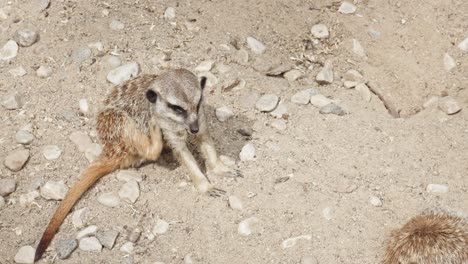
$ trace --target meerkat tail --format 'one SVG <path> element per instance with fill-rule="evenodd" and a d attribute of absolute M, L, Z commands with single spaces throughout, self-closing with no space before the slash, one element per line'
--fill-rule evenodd
<path fill-rule="evenodd" d="M 90 165 L 82 174 L 78 182 L 74 184 L 60 204 L 43 234 L 39 243 L 36 249 L 34 261 L 39 260 L 44 252 L 47 248 L 58 229 L 74 205 L 87 190 L 99 179 L 109 173 L 117 169 L 119 163 L 116 161 L 102 160 L 98 160 Z"/>

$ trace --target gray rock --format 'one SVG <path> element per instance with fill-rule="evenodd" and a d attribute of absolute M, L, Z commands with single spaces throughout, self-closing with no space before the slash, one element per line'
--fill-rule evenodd
<path fill-rule="evenodd" d="M 206 61 L 202 61 L 195 69 L 195 71 L 202 72 L 206 72 L 210 71 L 213 67 L 214 63 L 214 61 L 210 60 Z"/>
<path fill-rule="evenodd" d="M 382 206 L 382 202 L 381 199 L 376 196 L 372 195 L 369 199 L 369 203 L 374 206 L 376 207 L 380 207 Z"/>
<path fill-rule="evenodd" d="M 76 236 L 76 239 L 80 239 L 86 237 L 94 236 L 96 234 L 98 227 L 94 225 L 91 225 L 78 232 Z"/>
<path fill-rule="evenodd" d="M 97 232 L 96 236 L 97 238 L 104 247 L 108 249 L 112 249 L 119 234 L 119 232 L 114 230 L 108 230 L 110 231 L 98 232 Z"/>
<path fill-rule="evenodd" d="M 48 181 L 41 187 L 40 192 L 42 197 L 48 200 L 63 200 L 67 193 L 69 188 L 68 187 L 63 181 Z"/>
<path fill-rule="evenodd" d="M 103 149 L 101 145 L 97 143 L 92 143 L 88 149 L 86 149 L 85 154 L 86 159 L 90 162 L 92 162 L 98 158 L 101 154 Z"/>
<path fill-rule="evenodd" d="M 133 170 L 120 170 L 117 174 L 117 176 L 116 176 L 118 180 L 126 182 L 134 180 L 133 181 L 141 182 L 142 181 L 142 177 L 137 171 Z"/>
<path fill-rule="evenodd" d="M 141 235 L 142 231 L 139 227 L 137 227 L 131 231 L 128 236 L 128 241 L 135 243 L 138 241 Z"/>
<path fill-rule="evenodd" d="M 18 46 L 16 42 L 12 40 L 10 40 L 6 42 L 6 43 L 0 50 L 0 61 L 8 61 L 16 57 L 18 52 Z"/>
<path fill-rule="evenodd" d="M 83 228 L 85 225 L 86 219 L 87 213 L 88 215 L 89 210 L 87 207 L 83 207 L 85 208 L 82 208 L 73 212 L 72 217 L 72 224 L 77 228 Z"/>
<path fill-rule="evenodd" d="M 173 7 L 170 7 L 166 8 L 166 9 L 164 13 L 164 17 L 165 19 L 169 19 L 170 20 L 175 18 L 176 17 L 176 13 L 174 8 Z"/>
<path fill-rule="evenodd" d="M 169 228 L 169 222 L 168 224 L 165 220 L 159 219 L 156 222 L 155 226 L 153 228 L 152 232 L 154 235 L 158 235 L 163 234 L 167 232 Z"/>
<path fill-rule="evenodd" d="M 71 133 L 69 137 L 69 138 L 77 147 L 80 152 L 84 152 L 88 149 L 90 148 L 93 143 L 91 139 L 86 132 L 80 131 L 74 131 L 76 132 Z"/>
<path fill-rule="evenodd" d="M 442 98 L 441 97 L 438 101 L 439 110 L 440 109 L 444 112 L 449 115 L 452 115 L 457 113 L 461 111 L 461 108 L 457 101 L 452 97 L 451 96 L 447 96 Z"/>
<path fill-rule="evenodd" d="M 16 181 L 13 179 L 0 179 L 0 196 L 4 197 L 7 196 L 16 190 Z"/>
<path fill-rule="evenodd" d="M 118 196 L 112 193 L 102 193 L 98 198 L 98 202 L 105 206 L 110 207 L 116 207 L 120 205 L 120 200 Z"/>
<path fill-rule="evenodd" d="M 266 73 L 267 76 L 278 76 L 290 71 L 293 69 L 293 64 L 289 63 L 281 63 L 277 65 L 276 65 L 269 69 Z"/>
<path fill-rule="evenodd" d="M 49 66 L 43 65 L 41 65 L 36 71 L 36 75 L 41 78 L 46 78 L 52 75 L 52 70 Z"/>
<path fill-rule="evenodd" d="M 266 49 L 265 45 L 256 39 L 252 37 L 247 37 L 247 43 L 250 49 L 256 54 L 260 54 L 264 53 Z"/>
<path fill-rule="evenodd" d="M 316 95 L 317 93 L 316 89 L 310 88 L 298 92 L 294 94 L 291 98 L 291 102 L 298 104 L 305 105 L 309 103 L 310 101 L 311 96 Z"/>
<path fill-rule="evenodd" d="M 257 109 L 263 112 L 270 112 L 274 110 L 277 106 L 279 102 L 279 97 L 273 94 L 265 94 L 258 99 L 255 106 L 256 108 Z"/>
<path fill-rule="evenodd" d="M 9 69 L 9 73 L 15 77 L 21 77 L 27 74 L 26 70 L 21 66 L 19 66 L 17 67 L 10 70 Z"/>
<path fill-rule="evenodd" d="M 313 256 L 303 256 L 301 260 L 301 264 L 318 264 L 318 263 L 317 259 Z"/>
<path fill-rule="evenodd" d="M 264 74 L 266 74 L 271 71 L 270 70 L 274 68 L 274 66 L 271 60 L 262 58 L 263 57 L 257 57 L 253 63 L 252 66 L 252 68 L 258 72 Z"/>
<path fill-rule="evenodd" d="M 96 237 L 83 237 L 79 242 L 79 248 L 84 251 L 90 251 L 97 252 L 101 252 L 102 248 L 102 246 L 99 241 Z"/>
<path fill-rule="evenodd" d="M 215 114 L 218 120 L 222 122 L 224 122 L 233 116 L 234 116 L 234 114 L 231 108 L 227 107 L 228 106 L 224 106 L 219 108 L 218 107 L 215 111 Z"/>
<path fill-rule="evenodd" d="M 21 108 L 23 105 L 22 99 L 20 95 L 15 93 L 9 93 L 11 94 L 7 94 L 1 97 L 0 102 L 3 107 L 9 110 L 15 110 Z"/>
<path fill-rule="evenodd" d="M 310 97 L 310 103 L 314 106 L 318 108 L 320 108 L 327 105 L 331 103 L 331 100 L 324 96 L 320 94 L 317 94 Z"/>
<path fill-rule="evenodd" d="M 311 32 L 314 38 L 321 39 L 327 39 L 329 36 L 329 31 L 327 26 L 323 24 L 317 24 L 313 26 L 312 25 Z"/>
<path fill-rule="evenodd" d="M 463 51 L 466 52 L 468 51 L 468 37 L 467 37 L 457 45 L 458 48 Z"/>
<path fill-rule="evenodd" d="M 439 184 L 428 184 L 426 190 L 427 192 L 432 193 L 447 193 L 449 191 L 449 187 L 447 185 Z"/>
<path fill-rule="evenodd" d="M 15 32 L 14 40 L 21 46 L 24 47 L 29 47 L 33 45 L 33 44 L 37 42 L 39 36 L 38 33 L 32 30 L 28 29 L 20 29 Z"/>
<path fill-rule="evenodd" d="M 302 72 L 296 69 L 294 69 L 284 73 L 283 77 L 287 80 L 290 81 L 292 81 L 291 82 L 296 80 L 303 76 Z"/>
<path fill-rule="evenodd" d="M 107 80 L 112 83 L 116 85 L 119 85 L 128 80 L 132 78 L 137 76 L 139 72 L 139 65 L 135 62 L 131 63 L 129 63 L 121 66 L 110 71 L 107 76 Z"/>
<path fill-rule="evenodd" d="M 25 165 L 29 158 L 29 150 L 25 149 L 20 149 L 13 151 L 5 158 L 5 162 L 4 163 L 7 168 L 12 171 L 16 172 L 22 169 L 24 165 Z"/>
<path fill-rule="evenodd" d="M 118 31 L 121 30 L 123 30 L 125 26 L 123 23 L 117 20 L 113 19 L 110 23 L 109 25 L 110 29 Z"/>
<path fill-rule="evenodd" d="M 75 63 L 80 64 L 90 58 L 92 53 L 91 49 L 87 47 L 81 47 L 74 49 L 71 54 L 71 58 Z"/>
<path fill-rule="evenodd" d="M 320 108 L 319 113 L 324 114 L 334 114 L 340 116 L 342 116 L 346 114 L 346 112 L 339 106 L 333 103 L 328 104 Z"/>
<path fill-rule="evenodd" d="M 357 39 L 353 39 L 352 42 L 352 47 L 353 53 L 357 55 L 359 57 L 366 57 L 366 53 L 363 47 Z"/>
<path fill-rule="evenodd" d="M 365 80 L 361 73 L 353 69 L 350 69 L 345 73 L 343 77 L 345 81 L 349 81 L 356 82 L 365 83 Z"/>
<path fill-rule="evenodd" d="M 253 230 L 253 225 L 258 223 L 259 221 L 257 217 L 253 216 L 251 217 L 241 221 L 238 226 L 238 233 L 243 236 L 248 236 L 252 234 Z"/>
<path fill-rule="evenodd" d="M 331 220 L 333 218 L 334 212 L 333 208 L 329 207 L 325 207 L 322 211 L 322 213 L 323 217 L 327 220 Z"/>
<path fill-rule="evenodd" d="M 54 160 L 59 158 L 62 152 L 58 146 L 54 145 L 47 145 L 42 148 L 42 152 L 44 157 L 48 160 Z"/>
<path fill-rule="evenodd" d="M 23 130 L 19 130 L 15 135 L 15 139 L 18 143 L 27 145 L 28 144 L 29 144 L 33 141 L 34 137 L 29 131 Z"/>
<path fill-rule="evenodd" d="M 29 192 L 25 194 L 20 195 L 19 200 L 21 206 L 24 207 L 30 206 L 35 200 L 35 199 L 39 197 L 40 195 L 38 191 L 34 190 L 34 191 Z"/>
<path fill-rule="evenodd" d="M 276 107 L 274 111 L 270 112 L 271 115 L 276 118 L 285 118 L 288 114 L 288 109 L 285 103 L 279 103 L 277 107 Z"/>
<path fill-rule="evenodd" d="M 78 244 L 76 240 L 74 239 L 60 239 L 57 244 L 55 250 L 59 259 L 67 259 L 78 246 Z"/>
<path fill-rule="evenodd" d="M 27 264 L 32 263 L 34 263 L 34 259 L 35 249 L 31 246 L 27 245 L 29 246 L 24 246 L 20 248 L 14 257 L 14 261 L 17 263 Z"/>
<path fill-rule="evenodd" d="M 236 196 L 229 196 L 228 199 L 229 205 L 231 209 L 236 210 L 240 210 L 240 212 L 243 208 L 243 206 L 241 200 Z"/>
<path fill-rule="evenodd" d="M 131 203 L 135 203 L 139 197 L 140 195 L 140 191 L 139 187 L 138 182 L 134 180 L 129 180 L 131 181 L 126 182 L 121 188 L 119 192 L 119 197 L 125 201 Z"/>
<path fill-rule="evenodd" d="M 443 59 L 444 69 L 448 72 L 449 72 L 456 67 L 456 63 L 454 59 L 447 53 L 445 53 Z"/>
<path fill-rule="evenodd" d="M 249 143 L 247 143 L 247 144 L 243 146 L 239 155 L 240 160 L 243 161 L 251 161 L 255 159 L 256 155 L 256 150 L 253 144 Z"/>
<path fill-rule="evenodd" d="M 355 88 L 361 95 L 361 96 L 366 102 L 370 102 L 371 100 L 371 92 L 367 85 L 363 83 L 359 83 Z"/>
<path fill-rule="evenodd" d="M 338 11 L 341 13 L 346 14 L 354 14 L 357 9 L 357 7 L 353 4 L 346 1 L 344 1 L 340 6 Z"/>
<path fill-rule="evenodd" d="M 316 77 L 316 81 L 321 84 L 328 84 L 332 83 L 334 78 L 333 73 L 333 66 L 331 62 L 332 61 L 326 61 L 323 67 L 319 72 Z"/>
<path fill-rule="evenodd" d="M 134 243 L 132 242 L 128 242 L 124 243 L 120 248 L 120 252 L 121 251 L 125 253 L 130 254 L 133 252 L 134 248 Z"/>

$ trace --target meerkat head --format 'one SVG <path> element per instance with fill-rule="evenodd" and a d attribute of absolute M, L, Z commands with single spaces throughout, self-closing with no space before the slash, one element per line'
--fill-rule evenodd
<path fill-rule="evenodd" d="M 185 69 L 178 69 L 169 71 L 161 75 L 153 84 L 146 93 L 146 97 L 152 105 L 152 111 L 160 118 L 172 121 L 183 127 L 192 134 L 198 133 L 199 129 L 199 113 L 203 99 L 202 93 L 206 83 L 206 78 L 202 77 L 200 81 L 192 72 Z"/>

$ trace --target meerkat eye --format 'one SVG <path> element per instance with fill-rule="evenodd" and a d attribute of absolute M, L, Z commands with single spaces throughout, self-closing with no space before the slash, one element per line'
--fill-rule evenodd
<path fill-rule="evenodd" d="M 168 104 L 169 108 L 170 108 L 175 112 L 178 114 L 182 114 L 180 115 L 186 114 L 186 110 L 181 107 L 176 105 Z"/>
<path fill-rule="evenodd" d="M 146 97 L 151 103 L 155 103 L 157 99 L 157 95 L 154 91 L 150 90 L 149 89 L 146 93 Z"/>

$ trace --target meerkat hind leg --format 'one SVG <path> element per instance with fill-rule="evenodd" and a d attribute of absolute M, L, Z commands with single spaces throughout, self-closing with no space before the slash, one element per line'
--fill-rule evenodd
<path fill-rule="evenodd" d="M 161 132 L 160 128 L 151 123 L 149 128 L 150 132 L 150 136 L 147 135 L 139 129 L 137 127 L 133 120 L 128 120 L 128 123 L 126 131 L 126 135 L 125 139 L 130 141 L 129 145 L 134 147 L 138 155 L 147 160 L 154 161 L 158 159 L 162 151 L 163 145 L 163 141 Z M 141 160 L 137 163 L 142 163 Z"/>

